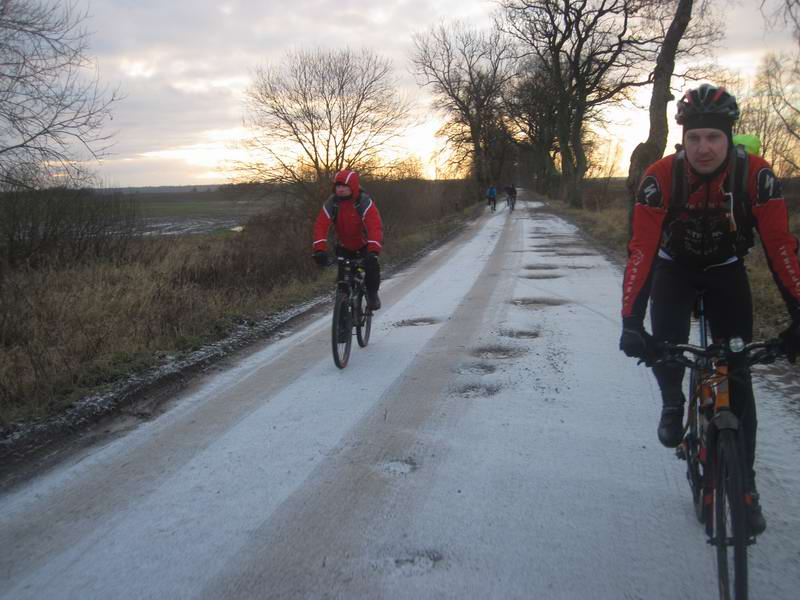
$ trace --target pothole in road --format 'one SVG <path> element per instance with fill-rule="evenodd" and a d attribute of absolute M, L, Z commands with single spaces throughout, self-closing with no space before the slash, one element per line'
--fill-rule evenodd
<path fill-rule="evenodd" d="M 530 264 L 523 267 L 527 270 L 555 270 L 561 268 L 557 265 L 547 264 Z"/>
<path fill-rule="evenodd" d="M 419 466 L 413 458 L 410 457 L 405 459 L 389 461 L 383 464 L 382 469 L 385 473 L 394 476 L 403 476 L 415 471 Z"/>
<path fill-rule="evenodd" d="M 558 274 L 544 273 L 537 274 L 535 273 L 530 273 L 528 274 L 522 275 L 519 277 L 527 279 L 538 280 L 557 279 L 563 276 Z"/>
<path fill-rule="evenodd" d="M 520 299 L 515 299 L 510 302 L 512 304 L 518 306 L 533 308 L 539 308 L 555 306 L 559 306 L 567 303 L 566 301 L 553 298 L 518 298 Z"/>
<path fill-rule="evenodd" d="M 525 350 L 508 346 L 493 345 L 477 348 L 472 352 L 473 356 L 486 360 L 499 359 L 508 359 L 518 357 L 525 353 Z"/>
<path fill-rule="evenodd" d="M 459 386 L 455 391 L 458 396 L 469 399 L 490 397 L 500 392 L 501 386 L 496 384 L 481 384 L 471 383 Z"/>
<path fill-rule="evenodd" d="M 462 365 L 456 371 L 461 374 L 474 375 L 485 375 L 493 373 L 498 369 L 495 366 L 487 363 L 471 363 L 473 364 Z"/>
<path fill-rule="evenodd" d="M 552 213 L 544 212 L 540 212 L 529 210 L 527 218 L 531 220 L 554 220 L 556 216 Z"/>
<path fill-rule="evenodd" d="M 553 250 L 553 253 L 558 256 L 571 257 L 580 257 L 597 256 L 597 253 L 587 252 L 566 252 L 557 250 Z"/>
<path fill-rule="evenodd" d="M 394 559 L 394 566 L 405 575 L 418 575 L 426 573 L 432 570 L 444 558 L 442 554 L 435 550 L 425 550 L 408 556 L 400 557 Z"/>
<path fill-rule="evenodd" d="M 584 249 L 582 241 L 578 239 L 549 238 L 540 236 L 530 236 L 531 239 L 540 243 L 533 247 L 544 248 L 573 248 L 577 249 L 579 248 Z"/>
<path fill-rule="evenodd" d="M 540 332 L 533 330 L 501 330 L 500 335 L 516 339 L 536 339 L 540 337 Z"/>
<path fill-rule="evenodd" d="M 423 326 L 435 324 L 439 322 L 439 319 L 427 318 L 422 318 L 408 319 L 399 321 L 394 324 L 395 327 L 402 327 Z"/>

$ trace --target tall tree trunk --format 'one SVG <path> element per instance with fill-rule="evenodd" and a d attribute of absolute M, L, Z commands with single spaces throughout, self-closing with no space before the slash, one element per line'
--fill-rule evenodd
<path fill-rule="evenodd" d="M 558 122 L 557 131 L 561 160 L 560 200 L 567 202 L 570 200 L 572 183 L 575 170 L 575 164 L 571 141 L 571 126 L 569 122 L 571 115 L 570 111 L 564 109 L 563 114 L 557 116 Z"/>
<path fill-rule="evenodd" d="M 650 126 L 648 139 L 636 147 L 632 154 L 626 185 L 632 203 L 643 172 L 648 166 L 663 156 L 666 145 L 668 130 L 666 108 L 669 101 L 673 99 L 669 88 L 675 65 L 675 58 L 679 44 L 688 26 L 692 14 L 693 0 L 680 0 L 658 56 L 654 73 L 653 90 L 649 108 Z"/>

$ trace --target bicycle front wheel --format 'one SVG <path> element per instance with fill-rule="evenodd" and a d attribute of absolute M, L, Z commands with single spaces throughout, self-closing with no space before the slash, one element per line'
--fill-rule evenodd
<path fill-rule="evenodd" d="M 334 362 L 338 368 L 343 369 L 347 366 L 350 354 L 352 342 L 352 315 L 350 311 L 349 299 L 347 294 L 337 289 L 335 300 L 332 325 L 332 349 Z"/>
<path fill-rule="evenodd" d="M 716 454 L 716 474 L 714 496 L 714 516 L 713 541 L 716 546 L 720 600 L 746 600 L 748 596 L 746 517 L 744 499 L 742 469 L 736 435 L 734 430 L 721 430 L 718 435 Z"/>
<path fill-rule="evenodd" d="M 684 446 L 687 465 L 687 477 L 691 490 L 695 515 L 700 523 L 705 523 L 707 516 L 707 509 L 704 501 L 705 491 L 704 465 L 700 459 L 700 454 L 706 432 L 700 430 L 700 413 L 702 406 L 701 374 L 693 368 L 690 372 L 690 398 Z"/>
<path fill-rule="evenodd" d="M 364 289 L 360 289 L 358 295 L 355 307 L 355 320 L 357 341 L 360 347 L 366 347 L 369 341 L 371 330 L 372 311 L 368 309 L 366 295 Z"/>

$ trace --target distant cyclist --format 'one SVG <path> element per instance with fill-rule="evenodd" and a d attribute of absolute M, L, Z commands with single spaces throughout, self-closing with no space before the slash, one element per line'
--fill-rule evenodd
<path fill-rule="evenodd" d="M 486 192 L 487 203 L 490 207 L 493 212 L 496 208 L 496 203 L 497 191 L 495 185 L 490 185 Z"/>
<path fill-rule="evenodd" d="M 378 293 L 380 282 L 380 267 L 378 257 L 382 249 L 383 237 L 382 221 L 378 209 L 370 196 L 360 189 L 358 172 L 346 169 L 337 172 L 334 178 L 334 192 L 326 201 L 320 210 L 314 226 L 313 259 L 322 267 L 328 263 L 328 252 L 327 236 L 331 224 L 335 225 L 337 241 L 336 255 L 350 258 L 363 257 L 368 305 L 370 309 L 377 310 L 382 306 Z"/>
<path fill-rule="evenodd" d="M 512 209 L 513 209 L 516 200 L 517 192 L 516 187 L 512 184 L 506 187 L 505 189 L 507 205 Z"/>
<path fill-rule="evenodd" d="M 786 304 L 791 323 L 781 334 L 787 354 L 792 362 L 800 352 L 800 263 L 798 259 L 798 240 L 791 234 L 781 184 L 764 158 L 739 151 L 732 143 L 732 128 L 740 113 L 735 98 L 722 88 L 704 84 L 684 94 L 677 107 L 677 121 L 683 128 L 682 151 L 657 161 L 646 170 L 638 190 L 634 209 L 628 263 L 624 276 L 622 306 L 623 330 L 619 347 L 629 356 L 648 359 L 654 354 L 654 340 L 685 344 L 689 336 L 691 314 L 697 293 L 703 291 L 705 308 L 714 340 L 740 337 L 750 343 L 753 332 L 753 306 L 744 258 L 753 244 L 753 227 L 757 228 L 775 281 Z M 749 371 L 731 379 L 733 407 L 743 426 L 748 470 L 745 485 L 748 494 L 750 531 L 758 535 L 766 528 L 755 484 L 756 411 Z M 684 368 L 662 365 L 652 368 L 662 395 L 663 406 L 658 427 L 658 438 L 666 447 L 676 447 L 682 440 L 685 397 L 682 390 Z M 646 333 L 643 324 L 648 298 L 653 336 Z"/>

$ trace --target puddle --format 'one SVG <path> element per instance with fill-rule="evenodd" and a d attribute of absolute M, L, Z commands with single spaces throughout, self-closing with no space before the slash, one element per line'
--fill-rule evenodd
<path fill-rule="evenodd" d="M 567 303 L 566 301 L 553 298 L 520 298 L 511 301 L 511 304 L 518 306 L 522 306 L 534 308 L 552 306 L 559 306 Z"/>
<path fill-rule="evenodd" d="M 382 469 L 384 472 L 394 476 L 401 476 L 406 475 L 416 470 L 418 466 L 415 460 L 409 457 L 407 459 L 390 461 L 383 464 Z"/>
<path fill-rule="evenodd" d="M 540 332 L 533 330 L 501 330 L 500 333 L 501 336 L 508 337 L 516 339 L 536 339 L 540 337 Z"/>
<path fill-rule="evenodd" d="M 469 383 L 471 384 L 460 385 L 455 391 L 456 394 L 462 397 L 470 399 L 479 398 L 484 398 L 492 396 L 499 392 L 502 386 L 495 384 L 483 384 Z"/>
<path fill-rule="evenodd" d="M 435 324 L 439 322 L 439 319 L 427 318 L 416 318 L 414 319 L 408 319 L 399 321 L 393 324 L 396 327 L 401 327 L 422 326 Z"/>
<path fill-rule="evenodd" d="M 508 346 L 494 345 L 477 348 L 472 352 L 473 356 L 486 360 L 501 359 L 508 359 L 517 357 L 525 353 L 525 351 L 521 349 Z"/>

